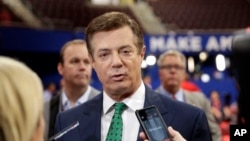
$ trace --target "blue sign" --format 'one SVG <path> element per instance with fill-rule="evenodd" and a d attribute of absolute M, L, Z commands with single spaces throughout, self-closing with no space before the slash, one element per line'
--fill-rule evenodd
<path fill-rule="evenodd" d="M 156 55 L 170 49 L 176 49 L 181 51 L 184 53 L 198 53 L 202 51 L 208 52 L 209 54 L 216 53 L 220 53 L 227 54 L 231 52 L 231 42 L 233 34 L 227 33 L 228 34 L 216 33 L 211 34 L 209 33 L 200 33 L 198 34 L 190 32 L 188 33 L 175 33 L 174 32 L 164 35 L 144 35 L 144 39 L 146 47 L 146 53 L 149 54 L 151 53 Z M 80 38 L 80 39 L 84 38 L 84 32 L 76 32 L 44 30 L 37 30 L 25 28 L 4 27 L 0 27 L 0 30 L 2 49 L 6 50 L 19 51 L 26 51 L 49 52 L 59 52 L 60 48 L 65 42 L 73 39 Z"/>
<path fill-rule="evenodd" d="M 146 35 L 144 37 L 145 44 L 147 49 L 146 53 L 155 54 L 159 54 L 167 50 L 172 49 L 176 49 L 185 53 L 198 53 L 202 51 L 204 51 L 210 53 L 222 53 L 227 54 L 231 52 L 231 50 L 232 34 L 210 34 L 206 33 L 200 34 L 188 34 L 190 33 L 185 34 L 169 33 L 171 34 L 163 35 L 158 35 L 154 36 Z"/>

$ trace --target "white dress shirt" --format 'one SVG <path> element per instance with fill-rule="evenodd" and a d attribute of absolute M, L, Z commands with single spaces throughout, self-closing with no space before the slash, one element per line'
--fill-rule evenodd
<path fill-rule="evenodd" d="M 62 106 L 61 104 L 62 108 L 61 106 L 62 111 L 64 111 L 70 109 L 83 103 L 87 101 L 91 91 L 91 88 L 92 87 L 88 86 L 86 91 L 77 101 L 74 105 L 71 104 L 67 96 L 66 95 L 65 91 L 63 89 L 62 94 Z"/>
<path fill-rule="evenodd" d="M 138 119 L 136 118 L 135 111 L 138 109 L 142 109 L 144 105 L 145 97 L 145 88 L 144 83 L 141 82 L 141 84 L 134 94 L 127 98 L 122 101 L 122 102 L 126 104 L 127 108 L 123 111 L 122 115 L 123 123 L 123 130 L 122 141 L 136 141 L 138 137 L 139 129 L 140 125 Z M 101 141 L 105 141 L 109 128 L 114 112 L 114 109 L 113 104 L 117 102 L 113 100 L 106 94 L 108 93 L 104 92 L 103 93 L 103 110 L 101 120 Z"/>

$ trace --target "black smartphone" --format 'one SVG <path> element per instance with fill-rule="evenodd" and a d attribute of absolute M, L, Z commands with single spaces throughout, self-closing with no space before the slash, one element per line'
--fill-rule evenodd
<path fill-rule="evenodd" d="M 150 141 L 170 141 L 170 137 L 168 131 L 167 132 L 167 127 L 161 116 L 157 108 L 158 107 L 152 106 L 149 107 L 144 109 L 138 110 L 135 112 L 138 119 L 144 131 L 144 132 L 149 140 Z"/>

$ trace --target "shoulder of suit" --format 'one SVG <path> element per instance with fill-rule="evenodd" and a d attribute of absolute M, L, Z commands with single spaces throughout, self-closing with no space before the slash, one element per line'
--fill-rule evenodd
<path fill-rule="evenodd" d="M 188 97 L 193 99 L 196 100 L 194 99 L 208 100 L 204 93 L 200 92 L 196 92 L 184 90 L 184 94 L 186 98 Z"/>
<path fill-rule="evenodd" d="M 82 112 L 86 113 L 89 113 L 95 111 L 93 110 L 89 110 L 92 109 L 97 109 L 98 106 L 103 104 L 101 104 L 102 102 L 102 94 L 98 94 L 98 95 L 91 99 L 87 101 L 82 104 L 80 104 L 80 105 L 70 109 L 63 112 L 61 113 L 66 113 L 63 115 L 73 115 L 75 116 L 81 114 Z M 79 112 L 80 110 L 81 112 Z"/>
<path fill-rule="evenodd" d="M 47 101 L 44 103 L 46 109 L 47 106 L 48 107 L 54 107 L 59 106 L 61 97 L 61 92 L 57 92 L 55 96 L 53 96 L 51 100 Z"/>
<path fill-rule="evenodd" d="M 202 108 L 204 107 L 206 103 L 209 103 L 209 99 L 206 97 L 204 93 L 200 92 L 188 92 L 190 93 L 186 92 L 186 94 L 184 91 L 185 98 L 186 98 L 188 103 L 199 107 Z"/>
<path fill-rule="evenodd" d="M 193 91 L 183 90 L 184 94 L 192 95 L 197 96 L 204 96 L 206 95 L 202 92 L 198 91 Z"/>
<path fill-rule="evenodd" d="M 192 112 L 196 112 L 196 113 L 201 111 L 200 108 L 197 107 L 193 105 L 189 104 L 185 102 L 182 102 L 175 100 L 172 99 L 166 95 L 162 94 L 156 92 L 156 93 L 160 98 L 160 99 L 164 101 L 163 104 L 163 105 L 169 107 L 167 106 L 171 106 L 171 108 L 173 108 L 177 111 L 181 111 L 186 110 Z M 193 99 L 195 99 L 194 97 Z"/>

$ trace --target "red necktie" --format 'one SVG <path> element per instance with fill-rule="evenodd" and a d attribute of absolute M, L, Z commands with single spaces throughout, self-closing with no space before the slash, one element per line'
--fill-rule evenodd
<path fill-rule="evenodd" d="M 175 101 L 176 99 L 175 95 L 172 95 L 172 97 Z"/>

